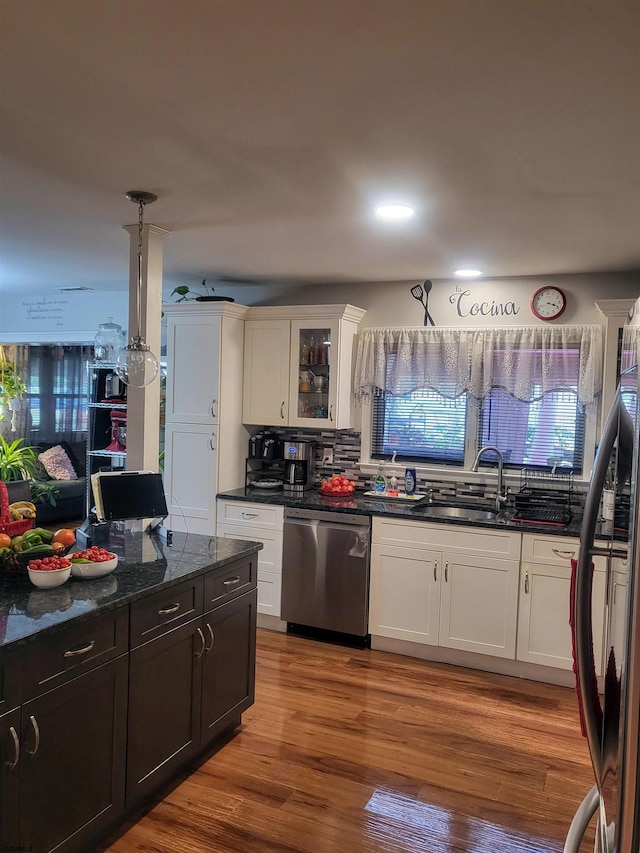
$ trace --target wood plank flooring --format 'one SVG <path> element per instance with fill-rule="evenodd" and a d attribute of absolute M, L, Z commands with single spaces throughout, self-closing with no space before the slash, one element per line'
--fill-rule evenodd
<path fill-rule="evenodd" d="M 256 705 L 243 715 L 243 726 L 234 738 L 107 849 L 113 853 L 383 853 L 562 853 L 563 841 L 576 808 L 593 783 L 586 742 L 580 735 L 575 693 L 569 689 L 422 661 L 370 650 L 359 650 L 258 630 Z M 581 850 L 593 851 L 593 830 Z"/>

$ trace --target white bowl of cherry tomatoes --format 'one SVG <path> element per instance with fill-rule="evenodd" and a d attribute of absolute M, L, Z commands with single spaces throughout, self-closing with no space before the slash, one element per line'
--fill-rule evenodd
<path fill-rule="evenodd" d="M 60 586 L 66 582 L 69 578 L 71 573 L 71 561 L 66 557 L 61 557 L 55 555 L 29 561 L 27 568 L 29 577 L 31 581 L 36 587 L 45 588 L 52 588 Z"/>
<path fill-rule="evenodd" d="M 77 551 L 70 555 L 71 565 L 71 573 L 74 578 L 95 578 L 102 577 L 114 571 L 118 563 L 118 559 L 117 555 L 103 548 L 96 546 L 79 551 Z"/>

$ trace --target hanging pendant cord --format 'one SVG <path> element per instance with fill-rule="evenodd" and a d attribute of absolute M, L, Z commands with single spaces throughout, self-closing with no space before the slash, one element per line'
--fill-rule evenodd
<path fill-rule="evenodd" d="M 137 339 L 140 339 L 141 323 L 141 299 L 142 277 L 142 246 L 143 224 L 143 217 L 144 203 L 140 199 L 139 204 L 138 235 L 138 250 L 137 254 L 138 268 L 136 304 L 137 332 Z"/>

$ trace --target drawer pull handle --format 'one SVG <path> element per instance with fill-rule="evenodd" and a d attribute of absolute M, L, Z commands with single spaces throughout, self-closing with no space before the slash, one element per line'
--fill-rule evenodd
<path fill-rule="evenodd" d="M 259 513 L 253 512 L 247 512 L 243 511 L 242 514 L 242 518 L 250 519 L 259 517 Z"/>
<path fill-rule="evenodd" d="M 223 581 L 223 585 L 227 586 L 231 586 L 235 585 L 239 583 L 241 579 L 240 576 L 235 576 L 235 577 L 227 579 Z"/>
<path fill-rule="evenodd" d="M 445 582 L 448 582 L 448 571 L 449 563 L 447 560 L 445 563 Z"/>
<path fill-rule="evenodd" d="M 200 650 L 195 653 L 195 656 L 198 660 L 204 652 L 206 647 L 206 643 L 204 635 L 200 627 L 197 628 L 197 633 L 200 639 L 201 643 Z"/>
<path fill-rule="evenodd" d="M 529 594 L 529 574 L 527 571 L 525 574 L 525 579 L 524 588 L 525 594 Z"/>
<path fill-rule="evenodd" d="M 32 750 L 27 750 L 27 754 L 31 756 L 35 756 L 38 751 L 40 743 L 40 732 L 38 724 L 36 719 L 32 714 L 29 719 L 29 720 L 33 729 L 35 738 L 34 742 L 34 746 Z"/>
<path fill-rule="evenodd" d="M 214 451 L 216 450 L 214 441 L 215 433 L 211 432 L 208 442 L 211 450 Z"/>
<path fill-rule="evenodd" d="M 93 649 L 95 644 L 95 640 L 91 640 L 87 645 L 76 649 L 67 650 L 64 654 L 64 658 L 70 658 L 76 656 L 83 655 L 89 652 Z"/>
<path fill-rule="evenodd" d="M 216 400 L 215 398 L 211 400 L 210 410 L 211 416 L 215 418 L 216 414 L 215 413 L 215 408 Z"/>
<path fill-rule="evenodd" d="M 285 401 L 282 401 L 280 409 L 280 415 L 281 419 L 284 419 L 284 413 Z"/>
<path fill-rule="evenodd" d="M 206 627 L 208 632 L 211 640 L 210 645 L 205 647 L 205 651 L 208 653 L 211 651 L 214 645 L 214 633 L 211 625 L 207 622 Z"/>
<path fill-rule="evenodd" d="M 168 607 L 163 608 L 158 611 L 159 615 L 166 616 L 164 615 L 169 615 L 175 612 L 180 609 L 180 603 L 176 603 Z"/>
<path fill-rule="evenodd" d="M 14 756 L 13 760 L 6 762 L 6 765 L 10 771 L 14 770 L 18 763 L 20 754 L 20 747 L 19 740 L 15 729 L 12 725 L 9 730 L 13 743 L 14 749 Z"/>
<path fill-rule="evenodd" d="M 434 561 L 434 582 L 438 581 L 437 580 L 437 574 L 438 560 Z"/>
<path fill-rule="evenodd" d="M 553 553 L 560 558 L 565 559 L 570 559 L 574 557 L 576 553 L 575 550 L 568 551 L 556 549 L 557 548 L 552 548 Z"/>

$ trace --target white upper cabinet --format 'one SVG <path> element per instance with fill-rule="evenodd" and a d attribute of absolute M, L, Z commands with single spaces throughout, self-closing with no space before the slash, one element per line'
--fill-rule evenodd
<path fill-rule="evenodd" d="M 221 316 L 201 313 L 202 306 L 197 302 L 177 305 L 183 311 L 194 305 L 201 309 L 198 313 L 176 315 L 166 306 L 165 315 L 169 312 L 167 327 L 167 361 L 169 372 L 166 393 L 165 420 L 213 425 L 216 421 L 219 401 Z"/>
<path fill-rule="evenodd" d="M 351 376 L 354 342 L 360 320 L 366 312 L 351 305 L 326 305 L 322 306 L 269 306 L 250 309 L 245 325 L 245 346 L 243 408 L 243 421 L 247 424 L 342 429 L 352 426 L 351 398 Z"/>
<path fill-rule="evenodd" d="M 243 422 L 247 424 L 271 425 L 288 423 L 289 408 L 290 338 L 290 320 L 276 319 L 251 320 L 245 321 L 244 342 Z"/>

